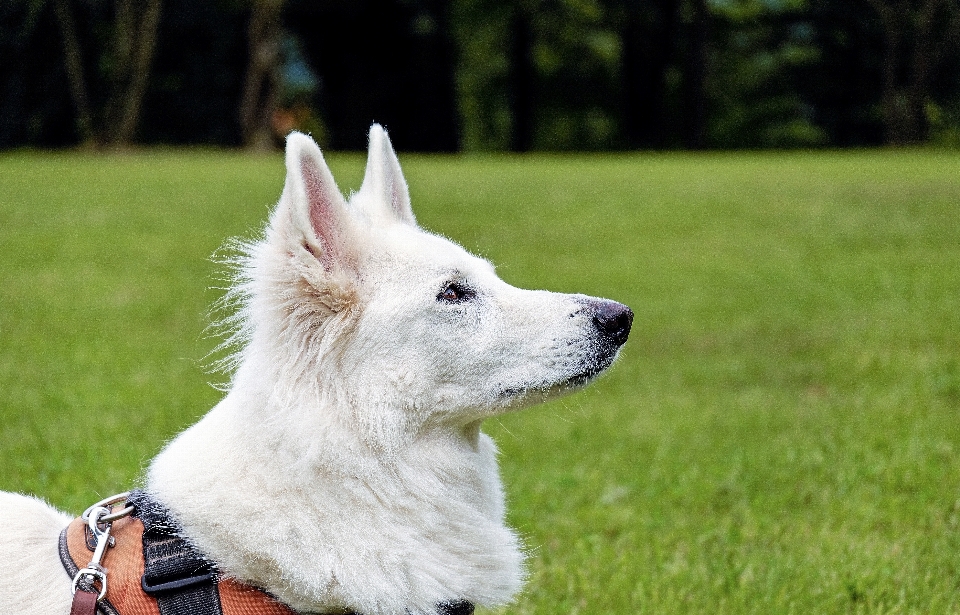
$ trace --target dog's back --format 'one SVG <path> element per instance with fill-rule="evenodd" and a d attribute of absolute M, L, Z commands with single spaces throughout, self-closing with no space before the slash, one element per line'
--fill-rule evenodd
<path fill-rule="evenodd" d="M 0 492 L 0 518 L 3 524 L 2 538 L 0 538 L 0 561 L 4 562 L 3 571 L 0 575 L 0 615 L 65 615 L 69 612 L 71 599 L 70 580 L 60 562 L 58 551 L 58 541 L 61 530 L 69 523 L 70 518 L 56 511 L 38 499 L 11 493 Z"/>

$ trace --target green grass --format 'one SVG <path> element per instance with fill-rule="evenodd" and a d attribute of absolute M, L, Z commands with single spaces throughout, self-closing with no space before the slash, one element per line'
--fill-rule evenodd
<path fill-rule="evenodd" d="M 852 152 L 846 153 L 655 155 L 607 157 L 403 157 L 419 221 L 498 263 L 501 276 L 517 285 L 614 297 L 637 313 L 631 339 L 611 373 L 584 393 L 487 423 L 500 448 L 512 524 L 522 532 L 531 556 L 528 588 L 505 613 L 760 613 L 960 613 L 960 154 L 929 152 Z M 34 492 L 75 513 L 96 499 L 131 486 L 163 443 L 217 402 L 202 360 L 216 342 L 203 336 L 207 306 L 217 297 L 216 266 L 208 258 L 225 238 L 258 229 L 282 187 L 281 157 L 255 158 L 223 152 L 159 151 L 126 156 L 13 153 L 0 156 L 0 489 Z M 331 154 L 329 159 L 344 189 L 357 188 L 362 170 L 359 156 Z"/>

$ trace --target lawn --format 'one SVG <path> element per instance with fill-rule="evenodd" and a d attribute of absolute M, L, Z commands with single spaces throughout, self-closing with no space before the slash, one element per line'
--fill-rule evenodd
<path fill-rule="evenodd" d="M 530 554 L 528 588 L 504 614 L 960 613 L 960 152 L 884 152 L 494 157 L 402 157 L 419 221 L 497 263 L 501 276 L 516 285 L 606 296 L 629 304 L 636 313 L 633 336 L 609 374 L 583 393 L 486 423 L 499 445 L 512 523 L 523 535 Z M 211 257 L 226 237 L 257 233 L 283 184 L 282 159 L 211 151 L 157 151 L 123 155 L 9 153 L 0 155 L 0 489 L 32 492 L 71 512 L 137 483 L 152 454 L 217 401 L 220 375 L 207 372 L 209 306 L 219 295 L 218 266 Z M 333 153 L 328 158 L 344 190 L 359 187 L 362 157 Z"/>

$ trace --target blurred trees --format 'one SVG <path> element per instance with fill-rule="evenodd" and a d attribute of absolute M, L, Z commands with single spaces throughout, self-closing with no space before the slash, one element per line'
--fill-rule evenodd
<path fill-rule="evenodd" d="M 259 150 L 273 148 L 272 121 L 278 107 L 278 95 L 281 77 L 280 73 L 282 33 L 282 11 L 285 0 L 252 0 L 247 32 L 247 68 L 238 112 L 243 142 L 246 147 Z"/>
<path fill-rule="evenodd" d="M 155 46 L 161 6 L 161 0 L 115 0 L 111 11 L 106 11 L 102 5 L 89 7 L 86 21 L 94 23 L 97 30 L 91 38 L 100 38 L 83 49 L 72 0 L 51 0 L 62 44 L 64 69 L 76 116 L 76 130 L 81 142 L 88 145 L 107 144 L 114 146 L 122 146 L 131 143 L 137 125 L 148 80 Z M 89 71 L 85 58 L 89 54 L 99 67 L 96 84 L 104 91 L 102 96 L 91 97 L 87 75 Z M 100 103 L 95 113 L 94 101 Z"/>
<path fill-rule="evenodd" d="M 459 148 L 456 82 L 456 46 L 451 30 L 452 3 L 442 0 L 399 1 L 395 0 L 290 0 L 286 16 L 287 32 L 301 44 L 302 58 L 319 80 L 312 100 L 324 130 L 324 137 L 331 146 L 359 150 L 366 147 L 366 136 L 371 122 L 376 121 L 388 127 L 395 143 L 409 151 L 453 151 Z"/>
<path fill-rule="evenodd" d="M 854 146 L 935 142 L 960 146 L 960 0 L 465 0 L 209 0 L 155 0 L 7 0 L 0 4 L 0 146 L 149 143 L 209 143 L 270 148 L 290 129 L 308 130 L 327 146 L 361 149 L 369 123 L 376 120 L 387 126 L 400 149 L 425 151 L 494 150 Z"/>
<path fill-rule="evenodd" d="M 952 0 L 869 0 L 869 4 L 878 17 L 884 41 L 881 104 L 886 140 L 895 144 L 924 143 L 928 135 L 927 106 L 931 98 L 930 90 L 938 68 L 948 56 L 955 54 L 960 33 L 960 2 Z"/>

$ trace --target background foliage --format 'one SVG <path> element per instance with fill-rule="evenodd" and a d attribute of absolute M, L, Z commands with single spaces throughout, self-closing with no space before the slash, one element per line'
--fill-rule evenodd
<path fill-rule="evenodd" d="M 195 143 L 268 147 L 292 128 L 310 131 L 329 147 L 360 149 L 371 121 L 385 123 L 401 151 L 626 149 L 864 146 L 880 144 L 960 144 L 960 0 L 423 0 L 212 0 L 9 0 L 0 4 L 0 146 L 124 145 L 130 143 Z"/>

